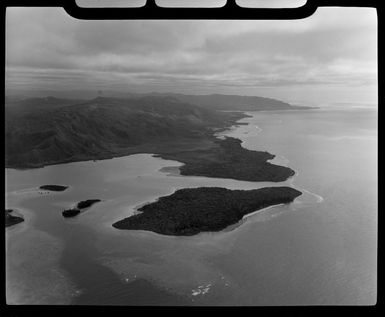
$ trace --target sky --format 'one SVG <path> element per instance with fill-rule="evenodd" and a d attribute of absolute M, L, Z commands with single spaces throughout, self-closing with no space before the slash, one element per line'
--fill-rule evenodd
<path fill-rule="evenodd" d="M 377 103 L 377 14 L 374 8 L 320 8 L 310 17 L 298 20 L 242 20 L 226 21 L 212 20 L 90 21 L 74 19 L 61 8 L 14 8 L 7 8 L 6 17 L 6 91 L 72 91 L 76 90 L 134 92 L 172 92 L 192 94 L 207 94 L 216 93 L 263 96 L 299 103 L 357 102 L 364 103 Z"/>

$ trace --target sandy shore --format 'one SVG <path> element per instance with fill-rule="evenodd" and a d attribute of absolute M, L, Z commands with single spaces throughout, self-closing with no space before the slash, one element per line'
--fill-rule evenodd
<path fill-rule="evenodd" d="M 260 213 L 267 210 L 272 208 L 275 207 L 285 205 L 282 203 L 280 204 L 272 205 L 265 208 L 259 209 L 251 213 L 247 214 L 242 217 L 242 221 L 243 220 L 254 215 L 258 213 Z"/>

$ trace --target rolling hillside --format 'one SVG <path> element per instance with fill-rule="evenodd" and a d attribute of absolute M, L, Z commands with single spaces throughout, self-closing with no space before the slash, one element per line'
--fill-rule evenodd
<path fill-rule="evenodd" d="M 211 134 L 211 129 L 233 124 L 235 118 L 233 114 L 228 114 L 212 111 L 184 103 L 168 96 L 162 97 L 146 96 L 127 99 L 107 98 L 98 98 L 87 101 L 71 100 L 52 98 L 34 98 L 7 104 L 5 108 L 5 142 L 6 148 L 5 163 L 6 167 L 34 167 L 63 162 L 112 157 L 139 151 L 145 152 L 170 141 L 175 142 L 182 139 L 191 139 L 196 140 L 204 138 Z M 147 149 L 135 147 L 149 145 Z"/>

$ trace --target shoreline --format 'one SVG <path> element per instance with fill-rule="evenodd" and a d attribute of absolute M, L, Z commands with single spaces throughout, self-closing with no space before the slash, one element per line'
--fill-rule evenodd
<path fill-rule="evenodd" d="M 286 204 L 283 203 L 278 203 L 280 204 L 273 205 L 263 208 L 256 210 L 255 211 L 248 214 L 244 215 L 240 221 L 245 220 L 250 217 L 254 215 L 267 210 L 278 206 L 282 206 Z M 293 201 L 294 203 L 294 200 Z"/>
<path fill-rule="evenodd" d="M 279 182 L 286 181 L 289 177 L 294 175 L 295 171 L 288 167 L 269 162 L 277 156 L 266 151 L 250 150 L 242 146 L 243 141 L 237 138 L 225 136 L 223 140 L 217 137 L 212 137 L 196 140 L 178 140 L 183 143 L 168 144 L 169 148 L 165 150 L 160 150 L 158 143 L 158 149 L 152 149 L 155 151 L 137 151 L 129 154 L 149 154 L 154 157 L 174 161 L 180 163 L 178 174 L 185 176 L 191 176 L 230 179 L 235 180 L 257 182 Z M 170 172 L 170 167 L 168 167 L 162 171 Z M 171 170 L 174 175 L 176 171 L 175 166 Z M 129 155 L 120 155 L 119 157 L 131 156 Z M 51 165 L 58 165 L 64 163 L 59 163 Z"/>

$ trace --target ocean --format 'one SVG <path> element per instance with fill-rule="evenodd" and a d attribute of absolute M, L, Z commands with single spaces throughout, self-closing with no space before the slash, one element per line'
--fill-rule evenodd
<path fill-rule="evenodd" d="M 270 152 L 276 155 L 272 163 L 291 167 L 297 173 L 287 181 L 278 183 L 263 182 L 259 183 L 178 175 L 173 168 L 182 164 L 142 154 L 100 161 L 89 161 L 55 165 L 29 170 L 6 169 L 6 208 L 12 208 L 26 218 L 24 222 L 6 229 L 6 295 L 8 304 L 145 305 L 344 305 L 372 305 L 376 303 L 377 287 L 377 109 L 350 107 L 342 107 L 295 111 L 249 112 L 252 117 L 241 119 L 249 124 L 236 126 L 223 134 L 241 139 L 245 148 Z M 207 186 L 218 186 L 234 189 L 249 189 L 282 185 L 291 186 L 303 192 L 292 204 L 271 207 L 255 213 L 221 232 L 203 233 L 190 237 L 163 236 L 155 233 L 143 231 L 117 230 L 111 226 L 114 222 L 135 213 L 135 208 L 181 188 Z M 63 218 L 61 212 L 82 200 L 95 198 L 103 200 L 75 218 Z M 56 193 L 38 190 L 39 185 L 61 184 L 70 186 L 68 190 Z"/>

